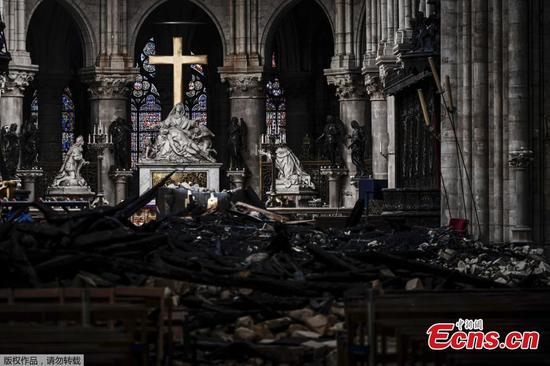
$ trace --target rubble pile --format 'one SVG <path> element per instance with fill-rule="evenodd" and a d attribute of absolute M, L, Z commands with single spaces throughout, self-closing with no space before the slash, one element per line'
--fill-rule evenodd
<path fill-rule="evenodd" d="M 137 227 L 130 223 L 129 217 L 148 203 L 161 183 L 143 196 L 111 208 L 101 208 L 63 216 L 37 204 L 47 220 L 43 223 L 8 223 L 0 225 L 0 287 L 81 287 L 146 286 L 159 281 L 169 285 L 173 304 L 186 310 L 181 320 L 187 336 L 192 335 L 193 347 L 183 346 L 174 350 L 176 356 L 212 360 L 257 360 L 250 364 L 261 364 L 265 361 L 293 364 L 310 362 L 318 358 L 335 358 L 335 335 L 344 328 L 343 296 L 346 291 L 359 286 L 387 290 L 429 290 L 507 287 L 513 286 L 538 287 L 550 285 L 550 268 L 539 248 L 504 246 L 493 247 L 466 239 L 445 228 L 435 230 L 366 224 L 343 230 L 320 230 L 308 224 L 278 221 L 276 216 L 246 204 L 247 211 L 235 207 L 223 212 L 205 212 L 191 206 L 188 211 Z M 294 351 L 281 353 L 276 347 L 282 345 Z"/>

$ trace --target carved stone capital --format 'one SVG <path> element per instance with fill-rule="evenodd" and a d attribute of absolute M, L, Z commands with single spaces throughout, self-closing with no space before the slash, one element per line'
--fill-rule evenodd
<path fill-rule="evenodd" d="M 230 97 L 258 96 L 264 96 L 264 86 L 262 80 L 262 73 L 242 74 L 220 74 L 222 82 L 227 82 L 229 89 Z"/>
<path fill-rule="evenodd" d="M 84 83 L 88 84 L 88 92 L 91 99 L 126 99 L 129 95 L 138 70 L 131 69 L 129 70 L 119 71 L 86 70 L 81 73 L 81 77 Z"/>
<path fill-rule="evenodd" d="M 26 89 L 34 79 L 37 69 L 33 68 L 26 67 L 25 69 L 10 69 L 7 73 L 4 84 L 2 94 L 4 96 L 23 97 L 24 93 Z"/>
<path fill-rule="evenodd" d="M 385 95 L 383 91 L 383 86 L 380 78 L 377 74 L 373 75 L 369 74 L 365 76 L 365 84 L 366 90 L 371 100 L 385 100 Z"/>
<path fill-rule="evenodd" d="M 366 93 L 361 75 L 359 71 L 345 70 L 347 71 L 333 70 L 329 69 L 324 71 L 329 85 L 336 85 L 336 95 L 341 99 L 357 99 L 366 97 Z"/>
<path fill-rule="evenodd" d="M 509 165 L 514 168 L 523 169 L 528 168 L 531 163 L 534 159 L 534 152 L 524 147 L 521 147 L 520 149 L 509 152 Z"/>

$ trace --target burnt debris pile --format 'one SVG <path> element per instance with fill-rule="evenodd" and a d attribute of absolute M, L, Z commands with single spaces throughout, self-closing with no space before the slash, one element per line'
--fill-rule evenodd
<path fill-rule="evenodd" d="M 185 308 L 185 325 L 195 341 L 194 352 L 209 352 L 211 357 L 230 358 L 238 354 L 266 358 L 271 344 L 292 344 L 313 354 L 324 348 L 327 354 L 336 346 L 334 336 L 344 325 L 343 295 L 346 291 L 359 286 L 382 290 L 428 290 L 515 287 L 547 287 L 550 283 L 550 269 L 541 249 L 527 246 L 514 247 L 510 245 L 490 246 L 464 239 L 449 229 L 412 228 L 367 224 L 345 229 L 320 230 L 309 224 L 295 224 L 248 205 L 237 205 L 223 212 L 205 212 L 196 208 L 137 227 L 127 220 L 155 195 L 155 188 L 145 195 L 112 208 L 101 208 L 69 215 L 61 215 L 37 204 L 46 219 L 43 223 L 5 223 L 0 226 L 0 287 L 86 287 L 149 286 L 156 283 L 168 284 L 174 305 Z M 303 357 L 300 352 L 283 355 L 278 352 L 279 362 L 286 362 L 281 357 Z"/>

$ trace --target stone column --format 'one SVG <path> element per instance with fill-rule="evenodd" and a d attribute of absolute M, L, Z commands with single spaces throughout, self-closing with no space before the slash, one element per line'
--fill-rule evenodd
<path fill-rule="evenodd" d="M 362 75 L 359 70 L 325 70 L 328 83 L 336 86 L 337 90 L 336 92 L 339 99 L 340 109 L 340 118 L 346 127 L 346 136 L 351 135 L 351 120 L 357 120 L 361 126 L 370 123 L 367 114 L 367 98 Z M 343 185 L 343 202 L 345 207 L 352 207 L 358 198 L 355 189 L 351 183 L 349 176 L 347 176 Z M 348 168 L 353 167 L 350 150 L 344 147 L 344 162 Z"/>
<path fill-rule="evenodd" d="M 15 123 L 19 126 L 22 124 L 23 114 L 23 94 L 25 90 L 32 81 L 38 70 L 38 66 L 31 64 L 30 54 L 26 50 L 26 25 L 25 21 L 26 11 L 26 4 L 24 0 L 13 0 L 9 1 L 4 1 L 2 9 L 3 13 L 2 18 L 6 25 L 4 33 L 6 37 L 6 47 L 11 55 L 11 59 L 3 90 L 0 99 L 0 123 L 4 125 Z"/>
<path fill-rule="evenodd" d="M 479 220 L 479 229 L 476 222 L 473 226 L 479 236 L 483 241 L 488 242 L 489 236 L 489 169 L 488 150 L 489 146 L 488 131 L 489 110 L 488 89 L 488 5 L 486 0 L 473 0 L 472 4 L 473 18 L 473 44 L 472 48 L 473 62 L 473 86 L 472 90 L 473 104 L 473 161 L 472 177 L 474 192 L 474 198 L 478 214 L 475 221 Z"/>
<path fill-rule="evenodd" d="M 463 30 L 462 44 L 463 54 L 462 75 L 462 104 L 458 108 L 461 117 L 457 126 L 461 131 L 464 163 L 461 169 L 463 169 L 463 184 L 466 194 L 465 206 L 466 218 L 468 218 L 472 227 L 476 224 L 473 212 L 473 198 L 470 192 L 472 173 L 472 66 L 472 51 L 471 0 L 463 0 L 462 13 L 462 22 L 461 27 Z"/>
<path fill-rule="evenodd" d="M 260 163 L 258 151 L 259 147 L 260 135 L 265 132 L 265 94 L 261 72 L 245 74 L 225 73 L 220 69 L 222 81 L 227 82 L 229 87 L 230 109 L 231 116 L 242 118 L 245 122 L 248 134 L 247 137 L 247 148 L 243 155 L 245 160 L 246 168 L 250 173 L 248 184 L 260 196 Z"/>
<path fill-rule="evenodd" d="M 372 170 L 374 179 L 388 179 L 388 142 L 387 119 L 387 109 L 386 98 L 384 94 L 381 90 L 381 85 L 378 83 L 367 85 L 367 90 L 370 96 L 371 116 Z"/>
<path fill-rule="evenodd" d="M 529 215 L 531 207 L 529 173 L 529 169 L 533 154 L 529 148 L 529 44 L 528 40 L 529 24 L 529 0 L 508 0 L 508 15 L 509 19 L 508 26 L 508 66 L 509 70 L 508 77 L 508 102 L 509 154 L 512 177 L 514 181 L 515 192 L 512 196 L 515 201 L 516 210 L 512 230 L 511 241 L 517 243 L 531 242 L 531 221 Z"/>
<path fill-rule="evenodd" d="M 23 121 L 23 99 L 25 90 L 33 80 L 38 69 L 37 66 L 31 65 L 24 66 L 22 65 L 10 65 L 6 78 L 3 92 L 0 98 L 0 125 L 3 126 L 15 123 L 20 127 Z"/>
<path fill-rule="evenodd" d="M 441 180 L 440 184 L 441 188 L 441 225 L 447 225 L 451 217 L 464 217 L 463 202 L 461 198 L 461 185 L 459 173 L 460 166 L 458 156 L 458 150 L 454 133 L 453 128 L 443 105 L 440 112 L 441 118 L 441 122 L 440 126 L 441 132 L 441 155 Z M 453 103 L 456 103 L 457 90 L 456 86 L 457 82 L 457 5 L 455 0 L 441 0 L 441 16 L 444 21 L 442 21 L 441 34 L 441 58 L 440 75 L 443 80 L 448 75 L 451 85 L 451 90 L 439 97 L 448 99 L 450 91 L 454 97 Z"/>
<path fill-rule="evenodd" d="M 395 130 L 395 96 L 387 96 L 386 100 L 387 112 L 387 121 L 388 143 L 387 155 L 388 159 L 387 166 L 388 164 L 387 180 L 388 178 L 388 188 L 396 188 L 396 172 L 395 149 L 395 141 L 396 137 Z"/>
<path fill-rule="evenodd" d="M 502 0 L 492 0 L 493 14 L 492 13 L 493 33 L 492 37 L 493 51 L 493 65 L 494 69 L 492 82 L 493 88 L 493 112 L 494 124 L 493 139 L 494 149 L 493 156 L 494 176 L 493 181 L 494 217 L 495 226 L 492 233 L 491 242 L 502 243 L 504 239 L 503 232 L 504 228 L 503 221 L 503 197 L 504 193 L 503 186 L 503 92 L 502 83 L 503 79 L 502 56 L 503 55 L 502 48 L 503 44 L 502 39 L 503 24 L 502 23 Z"/>
<path fill-rule="evenodd" d="M 90 124 L 93 125 L 100 123 L 106 131 L 112 122 L 117 118 L 121 117 L 128 120 L 127 111 L 127 106 L 131 83 L 135 80 L 135 70 L 107 70 L 91 68 L 81 70 L 81 78 L 88 86 L 88 91 L 90 98 Z M 105 198 L 109 202 L 115 202 L 115 193 L 114 188 L 109 179 L 109 174 L 110 168 L 113 164 L 113 156 L 112 151 L 106 150 L 104 156 L 102 174 L 103 189 Z"/>

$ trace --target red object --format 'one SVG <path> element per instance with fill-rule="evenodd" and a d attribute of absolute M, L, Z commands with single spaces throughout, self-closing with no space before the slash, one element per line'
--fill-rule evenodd
<path fill-rule="evenodd" d="M 451 218 L 449 221 L 448 227 L 449 227 L 461 235 L 465 235 L 468 225 L 469 221 L 467 219 L 457 218 Z"/>

